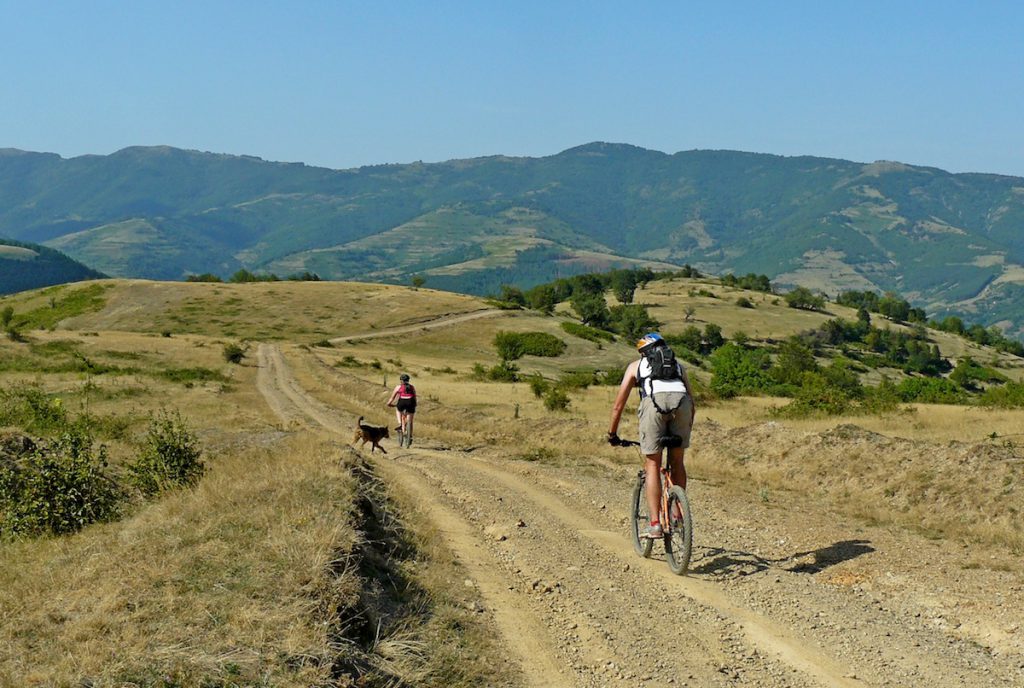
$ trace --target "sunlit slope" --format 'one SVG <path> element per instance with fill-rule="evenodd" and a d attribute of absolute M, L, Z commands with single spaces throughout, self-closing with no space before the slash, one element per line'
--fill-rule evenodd
<path fill-rule="evenodd" d="M 165 333 L 186 333 L 256 339 L 296 338 L 305 340 L 369 332 L 449 315 L 473 312 L 488 307 L 481 299 L 452 293 L 375 284 L 324 282 L 283 282 L 241 284 L 160 282 L 137 280 L 112 280 L 102 309 L 60 321 L 61 328 L 84 330 L 112 330 Z"/>
<path fill-rule="evenodd" d="M 853 321 L 858 317 L 855 309 L 829 302 L 823 312 L 791 308 L 782 296 L 724 286 L 713 280 L 691 280 L 682 278 L 650 282 L 635 293 L 635 302 L 646 305 L 652 317 L 659 321 L 664 332 L 678 332 L 691 325 L 703 329 L 709 322 L 720 326 L 725 337 L 731 338 L 740 332 L 755 340 L 778 340 L 818 328 L 828 320 L 838 318 Z M 963 337 L 937 330 L 927 329 L 928 338 L 938 346 L 943 356 L 954 360 L 967 355 L 1006 372 L 1013 379 L 1021 378 L 1024 360 L 986 346 L 980 346 Z M 871 314 L 873 326 L 898 330 L 909 330 L 910 326 L 891 321 L 878 314 Z M 736 302 L 745 298 L 753 307 L 742 307 Z M 688 309 L 692 309 L 692 315 L 687 316 Z"/>

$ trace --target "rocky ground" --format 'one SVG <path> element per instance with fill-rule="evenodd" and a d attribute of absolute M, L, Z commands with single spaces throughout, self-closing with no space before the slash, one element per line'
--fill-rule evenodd
<path fill-rule="evenodd" d="M 522 668 L 523 683 L 540 686 L 817 686 L 1024 686 L 1024 583 L 1018 566 L 983 566 L 963 544 L 849 521 L 810 499 L 756 500 L 727 486 L 693 479 L 688 489 L 696 525 L 690 573 L 682 578 L 669 571 L 659 544 L 648 561 L 635 555 L 627 537 L 626 517 L 634 469 L 611 465 L 559 466 L 508 460 L 500 449 L 464 453 L 435 445 L 425 436 L 412 449 L 394 451 L 377 461 L 379 473 L 417 500 L 466 568 L 464 580 L 451 582 L 477 590 L 475 609 L 491 621 L 511 655 Z M 311 396 L 298 386 L 278 348 L 261 344 L 259 386 L 271 407 L 287 422 L 347 428 L 354 422 Z"/>

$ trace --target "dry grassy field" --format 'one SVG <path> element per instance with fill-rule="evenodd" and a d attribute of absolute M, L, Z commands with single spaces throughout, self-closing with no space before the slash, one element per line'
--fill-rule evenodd
<path fill-rule="evenodd" d="M 557 358 L 526 357 L 516 362 L 522 374 L 554 380 L 573 370 L 619 371 L 635 355 L 630 344 L 581 340 L 563 331 L 564 305 L 551 317 L 527 311 L 494 311 L 481 299 L 424 289 L 340 283 L 197 284 L 108 280 L 98 301 L 40 329 L 25 330 L 22 341 L 0 338 L 0 382 L 4 391 L 37 388 L 72 415 L 88 414 L 103 421 L 97 426 L 116 472 L 135 456 L 152 417 L 163 411 L 178 413 L 199 439 L 209 471 L 195 488 L 166 493 L 155 501 L 134 500 L 121 520 L 89 526 L 75 535 L 0 541 L 0 685 L 327 685 L 361 673 L 376 677 L 366 685 L 515 685 L 519 680 L 461 585 L 459 564 L 408 492 L 387 488 L 346 441 L 354 417 L 393 426 L 394 412 L 384 404 L 401 371 L 410 373 L 421 397 L 416 432 L 436 447 L 496 451 L 506 460 L 598 471 L 636 461 L 602 442 L 615 387 L 597 384 L 571 392 L 568 408 L 552 412 L 525 382 L 490 382 L 473 372 L 499 363 L 493 340 L 499 331 L 544 332 L 564 340 L 568 348 Z M 892 414 L 780 420 L 770 412 L 785 400 L 761 397 L 701 401 L 689 461 L 692 475 L 749 500 L 821 505 L 864 523 L 967 544 L 983 565 L 1021 575 L 1024 505 L 1020 493 L 1024 412 L 967 406 L 907 405 Z M 668 333 L 716 322 L 726 334 L 779 339 L 854 312 L 832 304 L 828 315 L 790 309 L 776 297 L 723 287 L 711 281 L 679 280 L 653 282 L 636 294 Z M 260 341 L 277 341 L 300 386 L 339 416 L 336 434 L 316 432 L 276 415 L 259 391 L 257 348 Z M 1024 371 L 1019 361 L 942 333 L 932 333 L 944 356 L 972 355 L 1019 381 Z M 402 621 L 383 644 L 375 633 L 361 646 L 338 620 L 357 607 L 368 617 L 385 609 Z M 77 286 L 2 298 L 18 313 L 57 311 Z M 409 595 L 389 598 L 371 583 L 375 575 L 403 580 Z M 239 365 L 224 360 L 226 344 L 247 350 Z M 374 536 L 391 543 L 387 552 L 366 550 Z M 632 401 L 624 417 L 622 435 L 631 435 Z M 707 384 L 710 371 L 694 366 L 690 374 Z M 737 297 L 748 296 L 755 308 L 738 308 Z"/>

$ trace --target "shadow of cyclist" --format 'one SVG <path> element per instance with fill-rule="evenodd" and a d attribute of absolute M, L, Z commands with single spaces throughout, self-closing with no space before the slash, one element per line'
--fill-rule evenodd
<path fill-rule="evenodd" d="M 764 571 L 774 566 L 792 572 L 799 573 L 816 574 L 829 567 L 875 551 L 868 540 L 845 540 L 814 550 L 799 552 L 777 559 L 768 559 L 752 553 L 715 547 L 700 548 L 702 555 L 695 566 L 691 565 L 690 575 L 704 575 L 716 579 L 731 579 L 747 576 Z"/>

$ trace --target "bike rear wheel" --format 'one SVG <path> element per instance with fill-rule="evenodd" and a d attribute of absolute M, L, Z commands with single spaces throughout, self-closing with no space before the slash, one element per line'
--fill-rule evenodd
<path fill-rule="evenodd" d="M 680 486 L 673 486 L 669 492 L 668 499 L 668 506 L 669 526 L 666 532 L 665 545 L 667 563 L 672 571 L 679 576 L 687 573 L 692 551 L 692 538 L 693 526 L 688 498 L 685 491 Z"/>
<path fill-rule="evenodd" d="M 653 546 L 653 539 L 643 537 L 650 522 L 650 516 L 645 493 L 645 479 L 642 471 L 637 477 L 631 500 L 630 521 L 631 521 L 630 530 L 631 538 L 635 552 L 641 556 L 646 558 L 650 557 Z"/>

